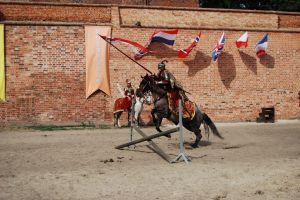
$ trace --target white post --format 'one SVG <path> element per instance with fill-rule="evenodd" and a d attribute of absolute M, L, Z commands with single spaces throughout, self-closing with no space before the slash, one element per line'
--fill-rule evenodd
<path fill-rule="evenodd" d="M 134 104 L 136 100 L 135 97 L 136 99 L 135 95 L 134 98 L 132 100 L 130 118 L 130 142 L 134 141 L 133 140 L 133 124 L 134 122 L 133 123 L 134 119 L 133 121 L 134 113 Z M 132 148 L 132 146 L 129 146 L 129 148 Z M 133 147 L 135 150 L 135 145 Z"/>
<path fill-rule="evenodd" d="M 182 102 L 183 101 L 179 100 L 179 135 L 180 145 L 179 143 L 180 147 L 180 151 L 178 155 L 172 162 L 180 161 L 184 160 L 186 164 L 187 163 L 188 164 L 190 160 L 188 157 L 188 156 L 185 155 L 184 150 L 184 143 L 183 132 L 182 115 Z"/>

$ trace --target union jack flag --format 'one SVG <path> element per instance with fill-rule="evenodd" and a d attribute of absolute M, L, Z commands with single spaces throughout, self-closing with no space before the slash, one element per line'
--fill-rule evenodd
<path fill-rule="evenodd" d="M 221 53 L 224 47 L 225 43 L 225 34 L 223 31 L 222 35 L 214 48 L 212 52 L 212 60 L 215 61 L 216 61 L 218 57 Z"/>

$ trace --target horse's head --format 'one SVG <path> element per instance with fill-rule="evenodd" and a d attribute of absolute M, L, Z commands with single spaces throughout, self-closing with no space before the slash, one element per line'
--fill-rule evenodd
<path fill-rule="evenodd" d="M 143 101 L 141 102 L 148 104 L 146 105 L 151 105 L 152 101 L 152 93 L 149 91 L 148 91 L 144 93 L 139 89 L 141 88 L 137 88 L 136 91 L 136 97 L 137 97 L 139 101 Z M 144 100 L 141 100 L 142 98 Z"/>
<path fill-rule="evenodd" d="M 148 92 L 152 90 L 154 85 L 155 85 L 155 81 L 152 75 L 149 76 L 147 73 L 145 76 L 141 76 L 142 80 L 140 83 L 139 88 L 139 90 L 143 93 L 144 93 Z"/>
<path fill-rule="evenodd" d="M 152 101 L 152 94 L 150 91 L 146 93 L 145 96 L 145 102 L 147 105 L 151 105 Z"/>

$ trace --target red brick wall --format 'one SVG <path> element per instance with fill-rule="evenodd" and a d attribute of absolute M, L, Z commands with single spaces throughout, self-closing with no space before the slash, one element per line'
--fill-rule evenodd
<path fill-rule="evenodd" d="M 216 121 L 234 121 L 255 120 L 262 106 L 275 106 L 276 118 L 281 119 L 300 118 L 300 110 L 298 103 L 297 94 L 300 89 L 300 39 L 300 32 L 274 32 L 273 25 L 270 25 L 269 42 L 268 55 L 260 59 L 256 57 L 254 49 L 256 44 L 263 36 L 266 31 L 249 31 L 249 48 L 237 50 L 233 43 L 244 31 L 225 30 L 226 40 L 224 51 L 216 63 L 211 61 L 211 50 L 223 31 L 203 29 L 200 43 L 186 59 L 181 60 L 177 58 L 177 50 L 186 47 L 199 31 L 191 25 L 190 29 L 180 29 L 173 47 L 157 43 L 151 45 L 151 49 L 157 53 L 146 56 L 139 62 L 155 73 L 157 69 L 157 63 L 164 59 L 169 59 L 167 67 L 191 94 L 190 99 L 194 101 Z M 85 96 L 85 59 L 84 26 L 50 26 L 12 25 L 5 25 L 6 90 L 7 102 L 0 102 L 0 121 L 4 124 L 26 124 L 33 123 L 62 124 L 92 122 L 97 124 L 104 123 L 112 123 L 112 111 L 114 99 L 121 97 L 117 89 L 117 84 L 124 85 L 127 78 L 131 79 L 136 88 L 140 80 L 140 76 L 145 74 L 144 70 L 140 68 L 114 49 L 110 48 L 111 58 L 110 62 L 112 97 L 107 97 L 101 91 L 86 100 Z M 129 39 L 145 45 L 154 28 L 119 27 L 117 22 L 112 21 L 113 36 Z M 148 121 L 150 107 L 146 107 L 146 111 L 143 117 Z M 118 20 L 116 8 L 112 13 L 112 20 Z M 120 44 L 119 47 L 130 54 L 130 49 Z M 89 15 L 86 20 L 93 16 Z"/>
<path fill-rule="evenodd" d="M 0 4 L 0 11 L 2 16 L 2 20 L 23 21 L 40 21 L 73 22 L 98 23 L 107 23 L 111 22 L 111 11 L 110 7 L 104 6 L 89 6 L 55 5 L 46 5 L 38 4 L 40 5 L 22 4 Z"/>
<path fill-rule="evenodd" d="M 212 116 L 214 120 L 223 121 L 233 121 L 254 120 L 260 111 L 261 107 L 270 106 L 275 106 L 277 119 L 291 118 L 300 116 L 300 110 L 298 106 L 297 93 L 300 88 L 300 81 L 299 83 L 300 71 L 299 63 L 300 55 L 300 33 L 269 33 L 269 44 L 268 55 L 260 59 L 255 56 L 255 45 L 264 35 L 264 33 L 258 32 L 249 32 L 249 47 L 246 49 L 237 50 L 234 44 L 235 40 L 244 32 L 236 31 L 225 31 L 226 37 L 226 42 L 224 51 L 216 63 L 212 62 L 210 56 L 211 50 L 221 34 L 221 31 L 215 31 L 203 30 L 200 42 L 188 58 L 181 60 L 177 58 L 177 49 L 185 47 L 189 44 L 192 38 L 197 34 L 198 30 L 180 30 L 177 37 L 176 42 L 173 47 L 166 46 L 158 43 L 151 46 L 151 50 L 156 51 L 155 55 L 145 57 L 139 62 L 155 73 L 157 70 L 157 63 L 163 59 L 168 59 L 167 68 L 172 72 L 188 91 L 192 93 L 189 97 L 200 105 L 202 109 Z M 139 76 L 146 73 L 137 66 L 135 66 L 119 53 L 112 49 L 111 50 L 113 61 L 111 65 L 113 85 L 127 78 L 133 79 L 134 86 L 137 86 L 140 80 Z M 115 30 L 114 34 L 126 38 L 127 34 L 133 40 L 144 44 L 153 31 L 148 29 L 128 29 Z M 127 75 L 129 70 L 135 67 L 131 75 Z M 113 95 L 118 96 L 118 91 L 114 91 Z"/>
<path fill-rule="evenodd" d="M 110 120 L 110 106 L 106 103 L 110 100 L 103 96 L 105 95 L 98 94 L 87 100 L 85 98 L 85 60 L 84 31 L 83 27 L 50 26 L 5 26 L 6 78 L 6 88 L 7 102 L 1 102 L 1 121 L 7 122 L 24 123 L 77 123 L 91 121 L 95 122 L 100 119 L 103 121 Z"/>
<path fill-rule="evenodd" d="M 280 28 L 300 28 L 300 16 L 298 15 L 299 16 L 283 15 L 279 15 L 279 24 Z"/>
<path fill-rule="evenodd" d="M 121 7 L 120 12 L 122 21 L 122 25 L 133 25 L 139 20 L 142 26 L 161 27 L 175 27 L 182 28 L 201 27 L 205 27 L 218 28 L 223 29 L 224 27 L 229 28 L 249 28 L 253 29 L 262 28 L 278 28 L 278 17 L 276 14 L 256 13 L 232 12 L 213 11 L 196 9 L 194 10 L 173 10 L 169 9 L 163 10 L 158 8 L 156 9 L 150 9 L 146 7 L 143 9 L 137 8 Z"/>
<path fill-rule="evenodd" d="M 199 7 L 199 3 L 198 0 L 163 0 L 165 1 L 159 0 L 148 0 L 148 5 L 153 6 L 162 6 L 185 7 Z"/>
<path fill-rule="evenodd" d="M 44 2 L 63 3 L 76 3 L 95 4 L 111 4 L 130 5 L 140 5 L 159 6 L 164 6 L 183 7 L 199 7 L 199 3 L 198 0 L 15 0 L 13 1 L 20 2 Z"/>

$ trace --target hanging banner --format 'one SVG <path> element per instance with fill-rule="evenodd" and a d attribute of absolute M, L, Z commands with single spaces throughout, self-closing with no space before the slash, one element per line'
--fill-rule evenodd
<path fill-rule="evenodd" d="M 6 101 L 5 100 L 5 72 L 4 49 L 4 25 L 2 24 L 0 24 L 0 100 Z"/>
<path fill-rule="evenodd" d="M 100 90 L 107 94 L 107 95 L 111 95 L 110 87 L 109 62 L 109 51 L 108 47 L 109 47 L 108 43 L 98 36 L 100 35 L 110 37 L 111 33 L 111 27 L 105 26 L 85 26 L 85 37 L 86 59 L 86 98 L 87 98 L 96 91 Z"/>

